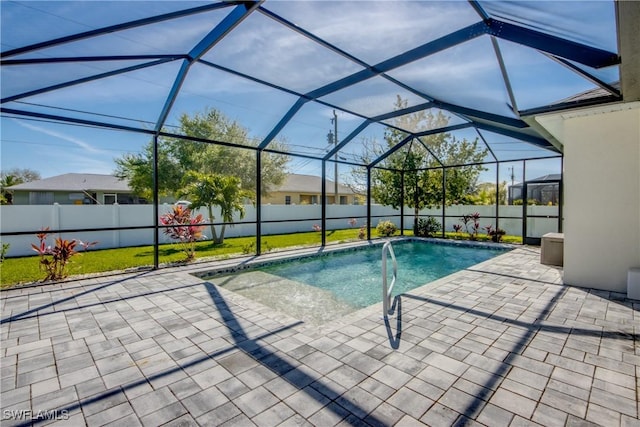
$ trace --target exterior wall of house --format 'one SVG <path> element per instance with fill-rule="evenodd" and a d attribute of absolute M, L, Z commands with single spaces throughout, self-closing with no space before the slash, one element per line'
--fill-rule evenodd
<path fill-rule="evenodd" d="M 640 267 L 640 102 L 598 107 L 535 118 L 564 144 L 564 235 L 564 282 L 568 284 L 620 292 L 626 292 L 627 275 L 630 268 Z"/>
<path fill-rule="evenodd" d="M 112 204 L 105 200 L 105 195 L 111 196 L 115 195 L 116 199 L 120 199 L 120 203 L 123 204 L 122 200 L 123 198 L 127 200 L 132 198 L 129 193 L 107 192 L 100 192 L 90 193 L 93 197 L 94 193 L 97 203 L 88 203 L 89 198 L 87 195 L 77 192 L 70 192 L 42 192 L 45 193 L 51 193 L 53 197 L 51 203 L 39 203 L 42 204 L 50 204 L 57 203 L 61 205 L 72 205 L 95 204 Z M 31 191 L 15 191 L 13 195 L 13 205 L 28 205 L 32 204 L 30 195 Z M 160 201 L 165 203 L 165 200 Z"/>
<path fill-rule="evenodd" d="M 316 200 L 316 204 L 319 204 L 321 200 L 321 196 L 320 192 L 316 193 L 284 192 L 271 192 L 268 198 L 262 197 L 262 204 L 271 204 L 275 205 L 279 204 L 286 205 L 286 197 L 289 196 L 292 204 L 301 205 L 314 204 L 312 200 Z M 350 194 L 339 194 L 340 197 L 346 197 L 346 203 L 340 203 L 349 205 L 354 204 L 354 195 Z M 334 195 L 327 193 L 328 204 L 334 204 Z"/>

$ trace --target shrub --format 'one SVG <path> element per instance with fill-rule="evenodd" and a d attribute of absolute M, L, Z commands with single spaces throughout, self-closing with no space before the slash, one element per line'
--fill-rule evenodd
<path fill-rule="evenodd" d="M 181 205 L 174 205 L 171 212 L 166 213 L 160 217 L 161 224 L 168 227 L 164 229 L 164 233 L 176 241 L 181 247 L 186 256 L 185 262 L 192 261 L 195 257 L 196 247 L 195 243 L 203 237 L 202 232 L 205 227 L 201 225 L 204 222 L 202 214 L 192 217 L 190 209 Z"/>
<path fill-rule="evenodd" d="M 421 237 L 433 237 L 437 232 L 441 230 L 441 224 L 433 217 L 428 217 L 427 219 L 419 218 L 416 226 L 414 230 L 414 235 Z"/>
<path fill-rule="evenodd" d="M 506 231 L 500 228 L 494 228 L 496 229 L 490 228 L 492 229 L 488 230 L 488 234 L 491 238 L 492 241 L 498 243 L 502 240 L 502 238 L 506 233 Z"/>
<path fill-rule="evenodd" d="M 470 240 L 477 240 L 478 233 L 480 228 L 479 220 L 481 215 L 477 212 L 471 214 L 467 214 L 462 216 L 461 220 L 465 227 L 465 229 L 468 235 Z"/>
<path fill-rule="evenodd" d="M 40 233 L 36 234 L 39 241 L 38 245 L 32 244 L 32 249 L 37 252 L 40 258 L 39 267 L 47 274 L 43 281 L 64 279 L 68 274 L 67 267 L 72 257 L 80 252 L 75 249 L 78 244 L 85 250 L 97 244 L 97 242 L 86 242 L 56 238 L 54 247 L 47 245 L 47 241 L 49 227 L 45 227 Z"/>
<path fill-rule="evenodd" d="M 397 227 L 393 222 L 386 220 L 388 221 L 380 221 L 377 226 L 376 229 L 378 233 L 380 236 L 389 237 L 396 233 L 397 231 Z"/>
<path fill-rule="evenodd" d="M 255 253 L 255 241 L 252 241 L 242 246 L 242 253 L 245 254 L 250 254 Z"/>
<path fill-rule="evenodd" d="M 360 227 L 358 234 L 358 238 L 362 240 L 365 239 L 366 235 L 366 225 L 362 225 L 364 226 Z"/>
<path fill-rule="evenodd" d="M 8 243 L 1 243 L 0 254 L 0 263 L 2 263 L 3 262 L 10 247 L 10 244 Z"/>
<path fill-rule="evenodd" d="M 453 229 L 456 234 L 456 239 L 458 238 L 460 233 L 462 229 L 462 225 L 460 224 L 454 224 L 453 227 Z"/>

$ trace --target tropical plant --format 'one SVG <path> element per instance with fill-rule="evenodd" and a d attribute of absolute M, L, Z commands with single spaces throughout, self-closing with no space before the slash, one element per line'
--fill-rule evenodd
<path fill-rule="evenodd" d="M 60 280 L 65 278 L 68 274 L 67 267 L 71 258 L 78 253 L 76 250 L 77 240 L 68 240 L 57 237 L 54 246 L 47 245 L 47 241 L 49 226 L 41 230 L 41 232 L 36 234 L 39 241 L 38 245 L 34 244 L 31 245 L 33 250 L 38 253 L 40 260 L 39 262 L 40 270 L 46 273 L 44 281 L 53 280 Z"/>
<path fill-rule="evenodd" d="M 453 224 L 453 228 L 455 235 L 456 238 L 459 238 L 462 229 L 462 225 L 460 224 Z"/>
<path fill-rule="evenodd" d="M 205 227 L 201 225 L 204 221 L 201 214 L 192 217 L 190 209 L 181 205 L 174 205 L 171 212 L 163 214 L 160 218 L 161 225 L 166 226 L 163 232 L 171 238 L 175 240 L 185 254 L 186 258 L 186 262 L 192 261 L 195 257 L 196 251 L 196 242 L 202 238 L 202 232 Z"/>
<path fill-rule="evenodd" d="M 10 244 L 8 243 L 1 243 L 0 252 L 0 263 L 2 263 L 3 262 L 10 247 Z"/>
<path fill-rule="evenodd" d="M 245 213 L 244 200 L 253 198 L 253 192 L 241 189 L 241 182 L 240 178 L 233 176 L 226 176 L 212 173 L 208 174 L 193 171 L 189 171 L 186 175 L 183 181 L 183 195 L 189 198 L 192 201 L 191 208 L 195 210 L 201 207 L 206 207 L 209 218 L 212 239 L 215 244 L 221 244 L 224 240 L 224 236 L 227 224 L 233 226 L 233 216 L 235 212 L 239 213 L 240 219 L 244 218 Z M 219 207 L 221 218 L 223 222 L 219 234 L 212 222 L 215 220 L 213 213 L 213 206 Z"/>
<path fill-rule="evenodd" d="M 361 240 L 365 239 L 366 235 L 366 224 L 362 226 L 361 226 L 358 233 L 358 238 Z"/>
<path fill-rule="evenodd" d="M 490 237 L 492 241 L 497 243 L 501 241 L 503 236 L 506 234 L 506 231 L 498 227 L 494 229 L 493 225 L 489 225 L 485 227 L 484 227 L 487 232 L 487 236 L 489 236 Z"/>
<path fill-rule="evenodd" d="M 470 240 L 477 240 L 478 233 L 480 229 L 480 222 L 479 224 L 480 214 L 477 212 L 470 214 L 466 214 L 462 216 L 461 220 L 469 237 Z"/>
<path fill-rule="evenodd" d="M 398 229 L 397 230 L 397 226 L 392 222 L 387 220 L 385 221 L 380 221 L 376 227 L 376 229 L 378 233 L 378 235 L 385 237 L 389 237 L 396 233 Z"/>
<path fill-rule="evenodd" d="M 441 230 L 441 224 L 433 217 L 428 217 L 427 219 L 421 218 L 418 220 L 417 225 L 414 230 L 414 235 L 421 237 L 433 237 L 437 232 Z"/>
<path fill-rule="evenodd" d="M 26 182 L 28 182 L 40 179 L 40 175 L 38 172 L 28 169 L 13 168 L 7 171 L 0 172 L 0 204 L 13 204 L 13 192 L 7 188 Z"/>

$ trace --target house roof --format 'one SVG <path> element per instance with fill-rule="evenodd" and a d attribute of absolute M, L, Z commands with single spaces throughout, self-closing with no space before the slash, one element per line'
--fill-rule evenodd
<path fill-rule="evenodd" d="M 272 190 L 275 192 L 306 192 L 315 194 L 321 192 L 322 178 L 317 176 L 298 174 L 288 174 L 281 186 Z M 341 194 L 354 194 L 354 192 L 348 187 L 339 183 L 338 184 L 338 192 Z M 326 179 L 326 189 L 327 193 L 332 193 L 334 190 L 334 181 Z"/>
<path fill-rule="evenodd" d="M 76 173 L 69 173 L 11 186 L 6 188 L 15 191 L 96 191 L 131 192 L 127 182 L 112 175 Z M 321 178 L 317 176 L 297 174 L 288 174 L 280 187 L 274 189 L 275 192 L 298 192 L 319 193 L 321 190 Z M 340 194 L 353 194 L 353 190 L 346 186 L 339 183 L 338 187 Z M 327 193 L 333 192 L 334 182 L 327 179 L 326 183 Z"/>
<path fill-rule="evenodd" d="M 543 176 L 542 176 L 532 179 L 526 181 L 527 183 L 532 182 L 538 182 L 542 183 L 546 181 L 555 181 L 563 179 L 561 174 L 548 174 Z M 518 184 L 514 184 L 510 187 L 522 187 L 524 183 L 516 183 Z"/>
<path fill-rule="evenodd" d="M 77 173 L 68 173 L 39 180 L 24 183 L 8 187 L 8 189 L 15 191 L 74 191 L 72 192 L 92 191 L 131 192 L 127 182 L 119 179 L 112 175 L 97 174 Z"/>

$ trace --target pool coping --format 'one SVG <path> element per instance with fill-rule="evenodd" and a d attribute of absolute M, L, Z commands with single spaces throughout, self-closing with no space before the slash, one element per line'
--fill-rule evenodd
<path fill-rule="evenodd" d="M 386 239 L 370 240 L 362 242 L 352 242 L 318 248 L 303 248 L 292 251 L 268 253 L 253 257 L 242 259 L 238 259 L 225 265 L 212 268 L 210 266 L 197 269 L 189 273 L 203 280 L 208 280 L 217 276 L 231 274 L 246 270 L 307 258 L 325 256 L 379 246 L 381 248 L 386 241 L 404 243 L 415 241 L 421 241 L 441 245 L 463 247 L 478 247 L 491 250 L 512 250 L 522 246 L 503 243 L 494 243 L 464 240 L 456 240 L 409 236 L 399 236 Z"/>

